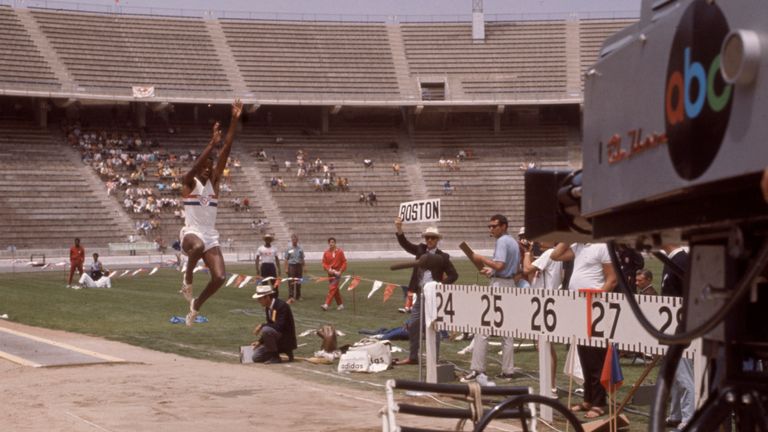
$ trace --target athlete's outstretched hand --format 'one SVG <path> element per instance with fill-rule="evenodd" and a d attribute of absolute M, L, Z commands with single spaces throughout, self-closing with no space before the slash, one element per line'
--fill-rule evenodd
<path fill-rule="evenodd" d="M 239 98 L 235 99 L 234 103 L 232 105 L 232 118 L 235 119 L 239 119 L 242 113 L 243 105 L 243 104 Z"/>
<path fill-rule="evenodd" d="M 221 141 L 222 133 L 220 122 L 215 122 L 213 126 L 213 129 L 211 141 L 212 141 L 214 145 L 218 145 Z"/>

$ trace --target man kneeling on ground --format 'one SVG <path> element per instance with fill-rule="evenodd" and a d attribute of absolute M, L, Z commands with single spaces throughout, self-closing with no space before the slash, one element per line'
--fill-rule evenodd
<path fill-rule="evenodd" d="M 105 268 L 99 260 L 99 253 L 93 253 L 93 262 L 91 265 L 88 273 L 83 273 L 79 281 L 81 285 L 87 288 L 111 288 L 111 279 L 109 275 L 109 271 Z"/>
<path fill-rule="evenodd" d="M 297 347 L 297 343 L 294 320 L 290 306 L 286 302 L 276 298 L 272 285 L 259 285 L 253 297 L 265 308 L 266 322 L 258 325 L 253 329 L 253 333 L 259 339 L 251 344 L 256 348 L 253 355 L 253 362 L 269 364 L 281 362 L 279 354 L 284 353 L 288 354 L 289 361 L 293 361 L 293 352 Z"/>

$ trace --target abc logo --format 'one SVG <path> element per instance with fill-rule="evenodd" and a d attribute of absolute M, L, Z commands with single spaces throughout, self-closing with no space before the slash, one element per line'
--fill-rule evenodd
<path fill-rule="evenodd" d="M 684 12 L 675 34 L 670 53 L 666 82 L 664 111 L 669 153 L 676 171 L 683 179 L 692 180 L 698 178 L 708 169 L 716 156 L 728 125 L 733 98 L 732 86 L 725 83 L 720 74 L 720 48 L 723 40 L 730 30 L 722 12 L 714 2 L 710 3 L 705 0 L 695 0 Z"/>

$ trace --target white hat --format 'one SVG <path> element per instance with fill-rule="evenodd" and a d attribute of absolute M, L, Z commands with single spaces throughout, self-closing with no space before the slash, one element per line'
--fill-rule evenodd
<path fill-rule="evenodd" d="M 518 233 L 518 236 L 525 235 L 525 227 L 521 227 Z"/>
<path fill-rule="evenodd" d="M 422 237 L 433 236 L 440 238 L 442 237 L 437 227 L 427 227 L 422 235 Z"/>
<path fill-rule="evenodd" d="M 274 239 L 274 235 L 269 233 L 267 233 L 263 235 L 263 239 L 270 238 Z"/>
<path fill-rule="evenodd" d="M 271 285 L 267 284 L 268 285 L 258 285 L 256 288 L 256 292 L 252 297 L 253 299 L 257 299 L 274 293 L 274 291 Z"/>

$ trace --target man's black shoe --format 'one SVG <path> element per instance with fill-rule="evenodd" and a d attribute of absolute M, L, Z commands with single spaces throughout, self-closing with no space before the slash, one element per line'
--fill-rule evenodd
<path fill-rule="evenodd" d="M 265 361 L 264 364 L 277 364 L 282 362 L 282 361 L 279 355 L 275 355 L 275 356 Z"/>

